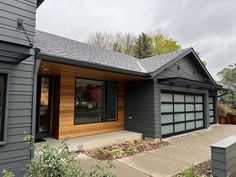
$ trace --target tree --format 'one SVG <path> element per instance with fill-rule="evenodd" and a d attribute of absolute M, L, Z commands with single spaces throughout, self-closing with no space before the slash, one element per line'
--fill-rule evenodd
<path fill-rule="evenodd" d="M 151 37 L 150 37 L 144 33 L 142 32 L 139 36 L 137 40 L 136 41 L 134 48 L 134 56 L 140 59 L 147 58 L 147 57 L 151 57 L 153 54 L 153 48 L 152 41 Z"/>
<path fill-rule="evenodd" d="M 226 67 L 217 74 L 220 78 L 220 80 L 221 84 L 225 85 L 228 89 L 228 93 L 219 98 L 223 103 L 236 106 L 236 74 L 236 67 Z"/>
<path fill-rule="evenodd" d="M 138 39 L 140 43 L 141 42 L 140 38 L 131 33 L 119 33 L 121 32 L 113 33 L 101 32 L 97 32 L 94 34 L 90 35 L 87 41 L 86 42 L 92 45 L 105 49 L 123 53 L 133 56 L 137 56 L 137 47 Z M 169 38 L 163 33 L 160 30 L 156 29 L 157 30 L 147 31 L 147 33 L 141 33 L 141 37 L 144 34 L 146 39 L 149 39 L 146 41 L 150 41 L 149 46 L 153 45 L 152 49 L 152 53 L 150 52 L 149 51 L 150 56 L 154 55 L 158 55 L 170 52 L 175 51 L 181 48 L 177 41 L 176 41 L 171 38 Z"/>
<path fill-rule="evenodd" d="M 94 34 L 89 36 L 88 40 L 86 41 L 87 43 L 104 49 L 111 50 L 118 52 L 123 53 L 130 55 L 134 55 L 133 53 L 133 49 L 135 44 L 136 38 L 136 36 L 131 33 L 122 33 L 118 32 L 113 34 L 114 33 L 101 32 L 97 32 Z"/>
<path fill-rule="evenodd" d="M 159 55 L 174 51 L 181 49 L 181 45 L 178 44 L 177 41 L 176 41 L 171 38 L 166 37 L 162 34 L 160 33 L 152 36 L 153 46 L 153 54 L 155 55 Z"/>

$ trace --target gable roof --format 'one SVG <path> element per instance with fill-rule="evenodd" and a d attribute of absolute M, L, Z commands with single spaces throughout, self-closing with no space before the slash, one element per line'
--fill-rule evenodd
<path fill-rule="evenodd" d="M 214 84 L 216 84 L 214 80 L 209 73 L 197 55 L 193 48 L 187 48 L 161 55 L 155 56 L 141 60 L 137 58 L 124 54 L 99 48 L 91 45 L 73 40 L 52 34 L 36 30 L 36 38 L 35 47 L 40 49 L 39 57 L 43 59 L 56 61 L 58 62 L 65 63 L 82 66 L 114 71 L 137 75 L 147 77 L 153 77 L 159 73 L 163 70 L 187 55 L 191 53 L 202 68 L 205 73 Z"/>

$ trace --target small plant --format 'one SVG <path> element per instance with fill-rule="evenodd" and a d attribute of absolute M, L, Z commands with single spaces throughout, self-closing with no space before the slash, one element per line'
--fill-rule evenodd
<path fill-rule="evenodd" d="M 121 148 L 117 147 L 113 147 L 112 152 L 113 159 L 121 158 L 123 156 L 124 152 Z"/>
<path fill-rule="evenodd" d="M 105 155 L 105 150 L 102 148 L 98 149 L 97 149 L 95 153 L 98 157 L 99 156 Z"/>
<path fill-rule="evenodd" d="M 175 176 L 178 177 L 207 177 L 203 175 L 202 176 L 195 173 L 193 169 L 193 167 L 190 167 L 192 168 L 187 168 L 189 169 L 185 170 L 179 174 Z"/>
<path fill-rule="evenodd" d="M 14 175 L 11 171 L 7 170 L 4 169 L 2 172 L 2 177 L 14 177 Z"/>
<path fill-rule="evenodd" d="M 127 151 L 130 155 L 131 154 L 134 153 L 135 149 L 133 144 L 130 142 L 128 142 Z"/>

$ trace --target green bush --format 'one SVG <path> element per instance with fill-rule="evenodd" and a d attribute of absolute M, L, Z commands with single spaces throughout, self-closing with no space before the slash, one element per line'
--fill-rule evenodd
<path fill-rule="evenodd" d="M 110 171 L 111 168 L 115 168 L 112 161 L 108 161 L 106 165 L 100 165 L 96 164 L 96 165 L 91 167 L 90 171 L 86 172 L 81 167 L 76 153 L 69 150 L 68 143 L 67 145 L 66 140 L 62 142 L 61 146 L 58 148 L 53 147 L 48 144 L 44 144 L 42 148 L 38 150 L 38 149 L 34 147 L 33 142 L 33 136 L 26 134 L 24 140 L 31 149 L 34 149 L 36 153 L 34 159 L 32 159 L 26 168 L 26 173 L 23 177 L 116 177 Z M 13 173 L 7 170 L 3 170 L 2 175 L 4 177 L 14 177 Z"/>
<path fill-rule="evenodd" d="M 3 170 L 2 173 L 2 177 L 14 177 L 14 175 L 11 171 L 7 170 Z"/>
<path fill-rule="evenodd" d="M 112 151 L 112 155 L 114 159 L 115 159 L 119 158 L 123 156 L 124 152 L 121 148 L 117 147 L 113 147 Z"/>
<path fill-rule="evenodd" d="M 36 152 L 35 158 L 31 160 L 31 161 L 28 165 L 27 164 L 25 177 L 30 177 L 34 176 L 41 177 L 55 177 L 53 176 L 62 177 L 72 177 L 85 176 L 85 174 L 81 169 L 79 161 L 78 162 L 76 153 L 69 151 L 68 145 L 67 145 L 65 141 L 63 141 L 61 146 L 58 149 L 50 146 L 49 144 L 44 144 L 42 148 Z"/>

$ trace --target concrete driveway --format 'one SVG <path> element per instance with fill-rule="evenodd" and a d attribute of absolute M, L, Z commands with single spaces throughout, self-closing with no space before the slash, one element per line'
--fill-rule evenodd
<path fill-rule="evenodd" d="M 117 160 L 114 161 L 116 168 L 113 172 L 119 177 L 151 177 L 149 176 L 158 177 L 162 177 L 173 176 L 179 170 L 187 168 L 192 165 L 200 163 L 209 159 L 211 154 L 210 149 L 210 145 L 220 140 L 232 135 L 236 135 L 236 125 L 214 125 L 210 127 L 210 128 L 196 132 L 164 139 L 170 143 L 170 145 L 166 147 L 152 151 L 146 152 L 140 154 Z M 94 160 L 90 158 L 84 158 L 81 162 L 82 166 L 89 166 L 89 164 L 94 163 Z"/>

